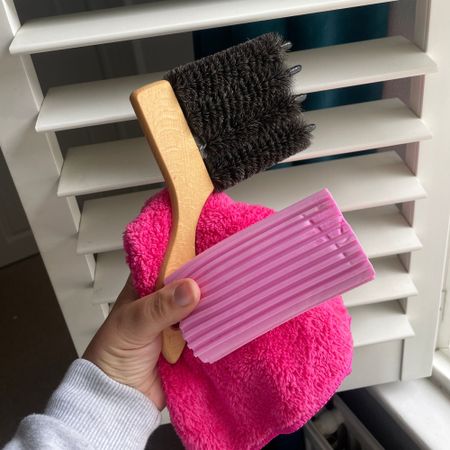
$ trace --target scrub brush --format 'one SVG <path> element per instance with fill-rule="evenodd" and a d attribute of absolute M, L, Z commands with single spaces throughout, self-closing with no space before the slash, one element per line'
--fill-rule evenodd
<path fill-rule="evenodd" d="M 156 286 L 161 287 L 166 277 L 195 256 L 195 235 L 197 223 L 204 204 L 213 190 L 222 191 L 308 147 L 313 127 L 304 122 L 300 104 L 304 96 L 295 96 L 291 90 L 291 77 L 301 70 L 301 66 L 286 67 L 284 58 L 291 45 L 276 34 L 267 34 L 226 50 L 174 69 L 167 73 L 165 80 L 146 85 L 134 91 L 130 99 L 140 124 L 146 136 L 169 189 L 172 211 L 172 225 L 168 247 Z M 175 363 L 183 350 L 185 343 L 179 330 L 172 327 L 163 332 L 162 352 L 167 361 Z"/>
<path fill-rule="evenodd" d="M 254 339 L 319 304 L 373 279 L 375 274 L 373 268 L 356 237 L 329 192 L 325 189 L 270 216 L 227 238 L 206 250 L 169 276 L 165 282 L 171 282 L 183 278 L 193 278 L 198 284 L 202 294 L 201 302 L 193 312 L 180 323 L 180 329 L 190 348 L 204 362 L 213 363 Z"/>

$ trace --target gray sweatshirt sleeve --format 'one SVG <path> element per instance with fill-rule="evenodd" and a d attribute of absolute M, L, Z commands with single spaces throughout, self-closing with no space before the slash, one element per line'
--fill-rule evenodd
<path fill-rule="evenodd" d="M 86 360 L 79 359 L 72 363 L 61 384 L 51 397 L 44 414 L 31 415 L 22 420 L 14 438 L 6 445 L 5 450 L 39 449 L 108 449 L 119 450 L 144 449 L 149 436 L 159 426 L 161 418 L 160 413 L 153 403 L 139 391 L 119 383 L 111 379 L 92 363 Z"/>

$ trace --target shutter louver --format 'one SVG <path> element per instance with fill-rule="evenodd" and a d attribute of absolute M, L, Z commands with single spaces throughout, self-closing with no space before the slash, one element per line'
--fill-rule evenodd
<path fill-rule="evenodd" d="M 305 113 L 308 122 L 317 124 L 317 129 L 311 147 L 304 151 L 287 159 L 289 162 L 326 156 L 331 156 L 369 149 L 392 146 L 414 141 L 419 141 L 432 137 L 423 123 L 397 98 L 376 101 L 327 109 Z M 73 148 L 69 150 L 63 166 L 58 189 L 58 196 L 79 195 L 161 182 L 163 178 L 150 151 L 145 138 L 134 138 Z M 341 131 L 350 128 L 347 134 Z"/>
<path fill-rule="evenodd" d="M 33 53 L 57 50 L 163 35 L 236 24 L 326 11 L 345 8 L 391 2 L 395 0 L 301 0 L 288 0 L 278 3 L 268 0 L 241 0 L 230 7 L 229 0 L 209 0 L 203 3 L 196 0 L 170 0 L 162 2 L 154 2 L 115 8 L 109 8 L 67 15 L 35 19 L 24 24 L 18 31 L 9 48 L 11 54 Z"/>
<path fill-rule="evenodd" d="M 427 74 L 435 71 L 436 67 L 431 59 L 403 37 L 396 37 L 387 38 L 304 51 L 294 52 L 290 64 L 301 63 L 305 67 L 293 89 L 298 93 L 308 93 L 349 86 Z M 136 118 L 128 98 L 132 90 L 147 83 L 161 79 L 163 72 L 131 76 L 51 88 L 45 98 L 40 110 L 36 125 L 36 131 L 56 131 L 128 120 Z M 312 66 L 309 70 L 308 65 Z"/>

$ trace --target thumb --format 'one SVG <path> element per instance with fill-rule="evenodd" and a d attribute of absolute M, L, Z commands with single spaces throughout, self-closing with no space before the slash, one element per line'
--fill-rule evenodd
<path fill-rule="evenodd" d="M 141 339 L 149 340 L 155 337 L 168 327 L 177 323 L 184 318 L 189 315 L 198 303 L 200 298 L 200 289 L 193 279 L 183 279 L 172 283 L 164 287 L 158 291 L 150 295 L 137 300 L 129 305 L 131 310 L 129 316 L 133 323 L 130 324 L 134 332 L 135 336 Z"/>

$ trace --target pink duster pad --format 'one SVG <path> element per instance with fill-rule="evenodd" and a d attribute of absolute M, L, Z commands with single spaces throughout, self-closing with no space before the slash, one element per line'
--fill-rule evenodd
<path fill-rule="evenodd" d="M 352 347 L 349 316 L 340 297 L 336 297 L 275 328 L 212 364 L 204 364 L 186 347 L 179 361 L 173 366 L 160 357 L 159 370 L 173 425 L 187 449 L 206 450 L 258 450 L 277 435 L 295 431 L 308 421 L 331 397 L 351 370 Z M 140 297 L 153 292 L 168 241 L 171 223 L 171 213 L 168 193 L 165 189 L 149 200 L 139 215 L 125 230 L 124 243 L 135 287 Z M 223 193 L 211 195 L 204 207 L 197 227 L 196 250 L 200 253 L 225 238 L 272 214 L 269 208 L 236 202 Z"/>

